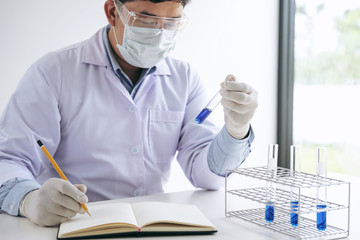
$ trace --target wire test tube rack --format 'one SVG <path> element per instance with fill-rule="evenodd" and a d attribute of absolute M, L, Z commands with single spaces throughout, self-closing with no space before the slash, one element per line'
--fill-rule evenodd
<path fill-rule="evenodd" d="M 240 168 L 232 170 L 227 170 L 225 176 L 225 213 L 226 217 L 235 217 L 243 220 L 288 236 L 297 239 L 333 239 L 344 238 L 349 235 L 350 215 L 350 183 L 330 178 L 320 178 L 316 175 L 299 172 L 294 172 L 282 167 L 277 167 L 277 177 L 270 177 L 267 171 L 267 167 L 255 167 L 253 168 Z M 316 188 L 325 186 L 331 191 L 330 187 L 341 188 L 340 192 L 344 199 L 341 203 L 334 201 L 328 201 L 326 210 L 328 213 L 341 211 L 342 217 L 347 220 L 342 221 L 342 227 L 327 224 L 325 231 L 318 231 L 315 217 L 318 211 L 317 207 Z M 271 182 L 277 185 L 275 200 L 272 204 L 275 210 L 275 218 L 273 222 L 267 222 L 265 219 L 265 206 L 268 205 L 266 182 Z M 237 201 L 233 202 L 229 201 L 230 196 L 235 198 L 240 197 L 244 200 L 256 203 L 255 208 L 239 210 L 237 205 L 235 211 L 230 206 L 241 204 Z M 244 178 L 252 178 L 247 181 L 236 182 L 235 187 L 229 181 L 230 177 L 233 184 L 234 176 L 238 175 Z M 239 187 L 237 185 L 256 181 L 260 183 L 258 186 L 249 188 Z M 298 214 L 298 222 L 297 226 L 293 226 L 290 221 L 290 214 Z M 298 201 L 297 209 L 291 206 L 291 202 L 294 198 L 294 193 Z M 335 194 L 339 194 L 338 188 Z M 254 204 L 244 204 L 250 206 Z"/>

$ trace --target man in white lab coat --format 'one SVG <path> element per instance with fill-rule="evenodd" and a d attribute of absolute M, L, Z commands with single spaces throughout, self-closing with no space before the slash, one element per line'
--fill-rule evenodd
<path fill-rule="evenodd" d="M 109 25 L 100 30 L 88 40 L 48 54 L 33 64 L 25 74 L 0 119 L 0 209 L 14 216 L 25 216 L 35 223 L 44 226 L 56 225 L 83 211 L 79 203 L 158 193 L 163 191 L 163 186 L 169 178 L 171 162 L 177 152 L 177 159 L 186 176 L 195 187 L 214 190 L 223 186 L 225 169 L 238 167 L 250 153 L 250 144 L 255 139 L 249 123 L 257 107 L 257 93 L 253 88 L 229 75 L 221 85 L 222 104 L 224 108 L 225 125 L 221 130 L 208 120 L 198 125 L 194 119 L 209 100 L 205 94 L 205 90 L 196 72 L 186 63 L 167 56 L 173 48 L 178 34 L 187 22 L 182 10 L 189 0 L 107 0 L 104 6 Z M 62 181 L 36 143 L 40 139 L 58 163 L 70 182 Z"/>

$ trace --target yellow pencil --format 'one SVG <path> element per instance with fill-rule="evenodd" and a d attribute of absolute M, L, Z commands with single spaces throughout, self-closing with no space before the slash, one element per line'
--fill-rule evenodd
<path fill-rule="evenodd" d="M 37 142 L 40 147 L 47 157 L 55 169 L 62 179 L 68 181 L 68 180 L 65 175 L 60 168 L 56 162 L 50 154 L 46 148 L 39 139 Z M 81 206 L 88 215 L 91 216 L 86 205 L 84 204 L 80 204 Z"/>

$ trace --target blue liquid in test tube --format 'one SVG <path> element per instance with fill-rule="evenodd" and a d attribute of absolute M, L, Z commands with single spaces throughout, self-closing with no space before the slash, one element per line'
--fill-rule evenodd
<path fill-rule="evenodd" d="M 196 123 L 201 124 L 210 114 L 216 107 L 220 102 L 221 100 L 221 96 L 219 92 L 218 91 L 215 95 L 204 108 L 198 115 L 195 119 Z"/>
<path fill-rule="evenodd" d="M 204 108 L 196 118 L 196 120 L 195 118 L 196 123 L 200 124 L 209 116 L 212 111 L 206 108 Z"/>
<path fill-rule="evenodd" d="M 324 231 L 326 228 L 326 211 L 321 211 L 323 212 L 317 212 L 317 229 L 321 231 Z M 325 209 L 326 207 L 326 205 L 317 205 L 317 209 L 319 210 L 320 209 Z"/>
<path fill-rule="evenodd" d="M 265 220 L 268 222 L 273 222 L 274 218 L 274 207 L 269 205 L 266 205 L 265 212 Z M 271 202 L 268 202 L 268 204 L 271 204 Z"/>
<path fill-rule="evenodd" d="M 292 212 L 290 216 L 291 225 L 294 226 L 298 226 L 298 215 L 299 214 Z M 299 202 L 297 201 L 291 201 L 291 209 L 292 211 L 296 211 L 298 210 L 298 206 Z"/>

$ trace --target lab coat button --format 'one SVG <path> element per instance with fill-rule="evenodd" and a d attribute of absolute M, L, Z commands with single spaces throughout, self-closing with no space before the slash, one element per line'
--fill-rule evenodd
<path fill-rule="evenodd" d="M 133 105 L 132 105 L 128 108 L 129 112 L 134 113 L 136 110 L 135 106 Z"/>
<path fill-rule="evenodd" d="M 142 196 L 143 194 L 143 189 L 142 188 L 138 188 L 134 190 L 133 193 L 135 197 Z"/>
<path fill-rule="evenodd" d="M 13 205 L 10 205 L 9 208 L 11 212 L 13 209 Z"/>
<path fill-rule="evenodd" d="M 130 149 L 132 154 L 136 155 L 137 154 L 139 153 L 139 147 L 136 146 L 132 146 L 134 147 L 130 147 L 132 148 Z"/>

